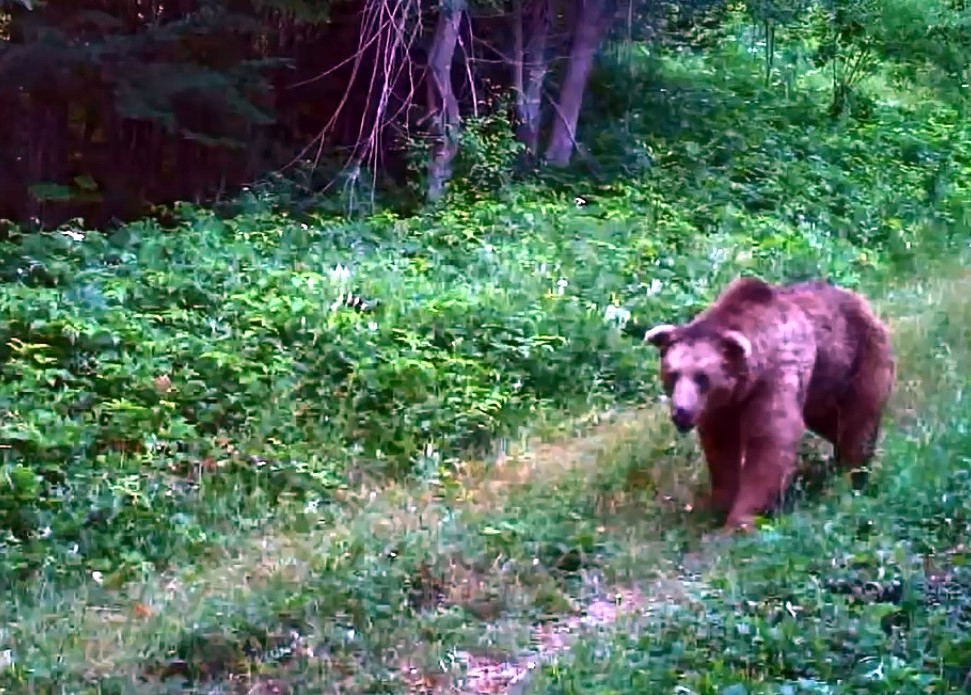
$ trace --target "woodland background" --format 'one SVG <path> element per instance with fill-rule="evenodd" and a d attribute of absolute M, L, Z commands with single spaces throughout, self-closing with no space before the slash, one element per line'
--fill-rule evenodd
<path fill-rule="evenodd" d="M 307 0 L 44 1 L 4 0 L 0 33 L 0 218 L 56 224 L 79 216 L 96 225 L 133 218 L 163 203 L 222 199 L 269 173 L 312 164 L 312 190 L 334 183 L 370 203 L 374 186 L 384 190 L 411 184 L 410 195 L 399 195 L 399 205 L 439 199 L 453 173 L 465 125 L 502 118 L 514 123 L 517 173 L 537 164 L 562 168 L 574 161 L 577 127 L 598 50 L 606 46 L 664 45 L 716 27 L 732 6 L 724 1 L 517 0 L 513 2 L 342 0 L 330 3 Z M 795 23 L 819 42 L 814 59 L 833 65 L 833 109 L 842 110 L 853 88 L 878 58 L 907 56 L 913 64 L 961 82 L 965 36 L 960 7 L 950 14 L 933 3 L 922 8 L 904 2 L 751 0 L 742 6 L 766 34 L 767 79 L 777 50 L 771 39 L 777 25 Z M 581 166 L 598 166 L 581 145 Z"/>

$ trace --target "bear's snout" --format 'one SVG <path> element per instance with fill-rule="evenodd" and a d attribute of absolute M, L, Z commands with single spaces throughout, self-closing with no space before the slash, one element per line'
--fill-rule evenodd
<path fill-rule="evenodd" d="M 695 426 L 693 414 L 690 410 L 682 407 L 677 407 L 673 409 L 671 417 L 673 423 L 679 432 L 683 434 L 691 431 Z"/>

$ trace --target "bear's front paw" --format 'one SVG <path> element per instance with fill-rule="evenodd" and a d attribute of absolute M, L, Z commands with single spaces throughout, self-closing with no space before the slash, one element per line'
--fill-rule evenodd
<path fill-rule="evenodd" d="M 742 533 L 749 533 L 755 529 L 755 519 L 753 515 L 748 515 L 734 514 L 729 516 L 722 530 L 727 534 Z"/>
<path fill-rule="evenodd" d="M 711 490 L 706 501 L 706 505 L 710 511 L 724 513 L 729 511 L 734 501 L 735 494 L 734 490 L 727 488 L 716 488 Z"/>

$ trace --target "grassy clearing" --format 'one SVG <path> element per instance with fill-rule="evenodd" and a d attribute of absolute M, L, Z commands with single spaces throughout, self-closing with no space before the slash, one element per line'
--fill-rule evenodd
<path fill-rule="evenodd" d="M 0 649 L 10 649 L 0 686 L 11 692 L 213 692 L 217 687 L 255 693 L 274 678 L 310 692 L 401 692 L 456 682 L 467 664 L 476 675 L 532 650 L 561 657 L 528 683 L 538 692 L 685 688 L 693 692 L 823 692 L 838 685 L 880 692 L 946 692 L 967 670 L 959 581 L 948 584 L 939 608 L 925 606 L 918 559 L 930 550 L 947 555 L 947 573 L 959 577 L 954 550 L 965 532 L 962 385 L 967 359 L 967 278 L 904 280 L 968 226 L 971 135 L 955 108 L 930 96 L 918 102 L 897 99 L 881 81 L 869 118 L 835 124 L 820 113 L 825 83 L 816 71 L 778 91 L 746 46 L 728 42 L 706 58 L 669 56 L 600 75 L 596 107 L 610 117 L 610 94 L 643 94 L 641 118 L 626 120 L 628 152 L 613 181 L 514 186 L 495 198 L 459 191 L 450 207 L 410 219 L 382 215 L 356 224 L 313 215 L 294 219 L 275 210 L 259 191 L 243 199 L 248 214 L 227 220 L 188 207 L 169 234 L 146 221 L 105 237 L 35 236 L 4 246 L 1 311 L 4 487 L 0 487 L 1 577 L 13 598 L 0 608 Z M 821 273 L 881 298 L 897 332 L 902 379 L 879 473 L 869 496 L 853 497 L 839 484 L 764 528 L 761 536 L 722 548 L 700 543 L 708 520 L 689 509 L 704 477 L 695 441 L 676 437 L 657 409 L 624 410 L 656 392 L 653 352 L 629 337 L 649 322 L 683 318 L 710 299 L 734 274 L 753 271 L 774 279 Z M 902 605 L 850 606 L 824 580 L 860 576 L 882 583 L 901 575 Z M 367 312 L 340 305 L 348 290 L 379 303 Z M 605 608 L 617 593 L 625 597 L 630 624 Z M 599 424 L 566 416 L 609 409 L 618 411 Z M 568 658 L 555 646 L 588 629 Z M 586 625 L 565 618 L 584 610 L 601 616 Z M 884 632 L 885 613 L 909 626 Z M 638 153 L 651 153 L 652 166 L 635 167 Z M 608 128 L 601 149 L 620 136 Z M 881 680 L 865 680 L 880 662 Z"/>

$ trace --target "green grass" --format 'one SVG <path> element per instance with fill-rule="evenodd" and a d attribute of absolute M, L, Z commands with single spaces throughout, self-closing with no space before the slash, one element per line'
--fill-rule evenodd
<path fill-rule="evenodd" d="M 306 692 L 417 692 L 419 680 L 440 687 L 508 659 L 519 668 L 538 650 L 528 687 L 535 692 L 882 692 L 954 692 L 971 667 L 960 611 L 967 599 L 958 548 L 966 534 L 968 424 L 962 398 L 968 363 L 968 280 L 958 239 L 968 228 L 971 133 L 954 108 L 933 95 L 909 100 L 882 74 L 869 83 L 873 104 L 868 117 L 834 123 L 825 116 L 826 81 L 808 68 L 787 90 L 764 82 L 757 58 L 730 42 L 706 55 L 646 60 L 625 71 L 600 67 L 588 122 L 622 123 L 591 137 L 614 173 L 595 184 L 572 175 L 482 195 L 471 179 L 443 208 L 406 219 L 386 212 L 356 223 L 320 215 L 288 216 L 259 190 L 243 196 L 244 214 L 229 220 L 186 206 L 173 230 L 145 220 L 106 236 L 31 236 L 3 246 L 0 304 L 2 481 L 0 488 L 0 579 L 11 598 L 0 609 L 0 646 L 14 663 L 0 667 L 0 692 L 142 693 L 242 689 L 274 677 Z M 649 323 L 687 318 L 741 271 L 778 279 L 820 274 L 865 291 L 891 320 L 901 364 L 899 386 L 873 486 L 857 497 L 838 479 L 750 537 L 724 545 L 703 540 L 712 521 L 691 508 L 706 479 L 695 439 L 678 437 L 654 405 L 656 356 L 637 335 Z M 901 604 L 852 604 L 827 582 L 855 579 L 902 582 Z M 378 302 L 371 312 L 331 307 L 346 289 Z M 925 563 L 953 575 L 930 605 Z M 644 95 L 633 115 L 610 94 Z M 632 312 L 625 326 L 606 319 L 614 304 Z"/>

